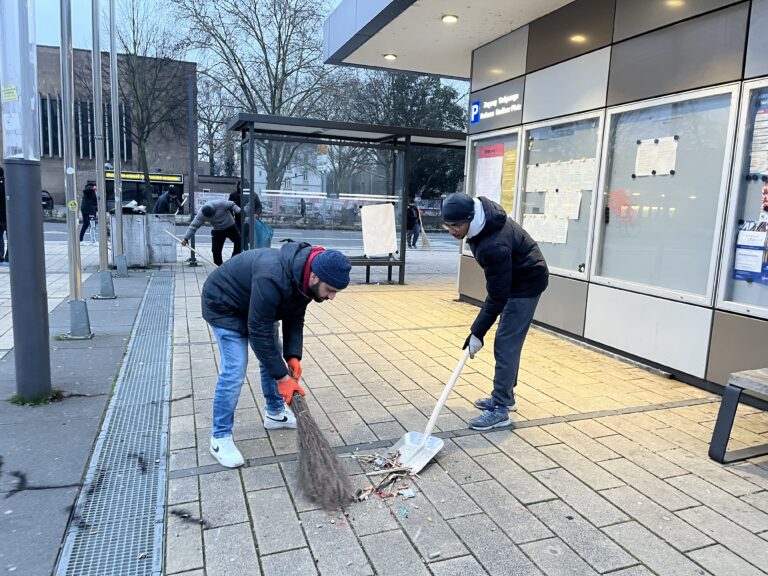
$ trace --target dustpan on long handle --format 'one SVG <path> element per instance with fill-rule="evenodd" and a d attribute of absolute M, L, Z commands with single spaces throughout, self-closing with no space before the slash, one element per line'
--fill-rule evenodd
<path fill-rule="evenodd" d="M 437 419 L 459 376 L 469 356 L 468 347 L 463 353 L 451 377 L 445 387 L 431 415 L 424 432 L 408 432 L 389 450 L 390 454 L 399 453 L 398 459 L 403 467 L 408 467 L 410 474 L 415 474 L 422 470 L 441 449 L 444 445 L 444 441 L 440 438 L 431 435 Z"/>

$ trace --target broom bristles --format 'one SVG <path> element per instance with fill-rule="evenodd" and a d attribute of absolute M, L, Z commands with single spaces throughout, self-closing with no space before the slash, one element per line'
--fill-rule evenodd
<path fill-rule="evenodd" d="M 422 231 L 421 240 L 422 248 L 430 248 L 430 243 L 428 238 L 426 234 Z"/>
<path fill-rule="evenodd" d="M 352 498 L 353 490 L 350 478 L 311 414 L 304 397 L 297 394 L 292 398 L 291 407 L 297 419 L 298 479 L 299 490 L 311 501 L 327 511 L 335 511 L 348 505 Z"/>

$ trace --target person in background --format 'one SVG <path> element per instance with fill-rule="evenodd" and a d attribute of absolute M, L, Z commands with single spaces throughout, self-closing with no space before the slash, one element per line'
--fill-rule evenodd
<path fill-rule="evenodd" d="M 484 412 L 469 422 L 471 429 L 483 430 L 510 425 L 509 412 L 516 410 L 514 389 L 516 385 L 522 348 L 541 294 L 548 286 L 548 267 L 538 245 L 521 226 L 508 217 L 501 205 L 484 197 L 473 198 L 464 193 L 454 193 L 445 198 L 442 205 L 442 219 L 450 234 L 457 239 L 467 239 L 467 244 L 485 276 L 487 296 L 463 346 L 472 358 L 483 346 L 483 338 L 494 323 L 500 317 L 494 343 L 495 370 L 492 397 L 475 400 L 474 405 Z"/>
<path fill-rule="evenodd" d="M 301 198 L 300 203 L 300 214 L 304 224 L 306 224 L 307 220 L 306 217 L 306 202 L 304 198 Z"/>
<path fill-rule="evenodd" d="M 96 217 L 98 206 L 98 202 L 95 184 L 88 182 L 84 188 L 81 203 L 82 224 L 79 237 L 80 242 L 82 242 L 86 232 L 91 225 L 91 219 Z"/>
<path fill-rule="evenodd" d="M 5 188 L 4 168 L 0 166 L 0 266 L 9 266 L 10 262 L 8 257 L 8 253 L 5 248 L 5 237 L 7 233 L 6 193 Z"/>
<path fill-rule="evenodd" d="M 211 235 L 213 260 L 216 265 L 222 265 L 222 252 L 226 239 L 230 239 L 234 244 L 232 255 L 233 257 L 241 252 L 241 238 L 231 211 L 238 213 L 242 211 L 234 202 L 222 199 L 209 201 L 200 208 L 184 235 L 182 245 L 187 246 L 188 242 L 204 222 L 209 221 L 212 227 Z"/>
<path fill-rule="evenodd" d="M 242 208 L 242 196 L 241 183 L 239 180 L 236 185 L 236 190 L 229 195 L 229 201 L 233 202 L 238 208 Z M 235 224 L 236 224 L 238 231 L 242 236 L 241 212 L 236 212 L 234 215 Z"/>
<path fill-rule="evenodd" d="M 417 248 L 416 244 L 420 233 L 420 225 L 419 210 L 414 202 L 410 202 L 407 211 L 407 243 L 409 248 Z"/>
<path fill-rule="evenodd" d="M 347 257 L 340 252 L 304 243 L 288 242 L 279 249 L 264 248 L 247 251 L 229 260 L 209 274 L 202 291 L 202 315 L 212 328 L 220 350 L 220 371 L 214 393 L 210 452 L 224 467 L 238 467 L 244 465 L 244 460 L 233 439 L 234 416 L 247 368 L 249 343 L 260 364 L 261 386 L 265 402 L 264 427 L 268 429 L 296 428 L 296 417 L 289 408 L 294 393 L 305 394 L 299 383 L 302 374 L 303 334 L 305 313 L 310 301 L 321 302 L 334 299 L 337 293 L 349 286 L 351 265 Z M 277 332 L 278 322 L 282 323 L 282 347 Z"/>
<path fill-rule="evenodd" d="M 174 214 L 181 209 L 182 203 L 179 197 L 178 193 L 173 185 L 170 185 L 167 191 L 162 194 L 161 195 L 156 202 L 153 211 L 154 214 Z"/>

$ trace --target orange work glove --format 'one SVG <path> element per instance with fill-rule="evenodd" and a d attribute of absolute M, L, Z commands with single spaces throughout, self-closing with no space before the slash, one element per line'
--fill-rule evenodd
<path fill-rule="evenodd" d="M 278 381 L 278 392 L 283 398 L 286 404 L 290 405 L 294 393 L 297 392 L 304 397 L 306 392 L 302 389 L 297 380 L 290 377 Z"/>
<path fill-rule="evenodd" d="M 289 370 L 289 374 L 296 380 L 299 381 L 301 377 L 302 373 L 302 369 L 300 361 L 298 358 L 293 357 L 287 360 L 287 365 Z"/>

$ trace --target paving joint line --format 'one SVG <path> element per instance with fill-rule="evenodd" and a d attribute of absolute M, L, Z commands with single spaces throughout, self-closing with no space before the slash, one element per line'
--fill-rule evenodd
<path fill-rule="evenodd" d="M 365 330 L 341 332 L 338 331 L 318 333 L 313 332 L 311 335 L 305 335 L 305 338 L 314 336 L 343 335 L 368 334 L 375 333 L 389 333 L 405 331 L 410 332 L 424 330 L 437 330 L 449 328 L 466 328 L 466 323 L 440 326 L 418 327 L 407 327 L 391 329 L 385 329 Z"/>
<path fill-rule="evenodd" d="M 654 404 L 643 406 L 589 412 L 564 416 L 556 416 L 512 423 L 509 427 L 505 427 L 482 431 L 466 428 L 436 433 L 433 435 L 443 439 L 454 439 L 506 430 L 511 430 L 536 427 L 559 423 L 567 423 L 612 416 L 651 412 L 720 402 L 721 398 L 699 398 Z M 341 446 L 333 448 L 337 455 L 342 456 L 359 451 L 369 451 L 392 446 L 400 438 L 393 438 L 372 442 Z M 217 464 L 212 464 L 196 467 L 173 470 L 168 473 L 168 480 L 205 475 L 224 471 L 229 469 Z M 247 459 L 244 468 L 257 467 L 278 463 L 295 462 L 298 457 L 297 451 L 278 455 Z"/>

